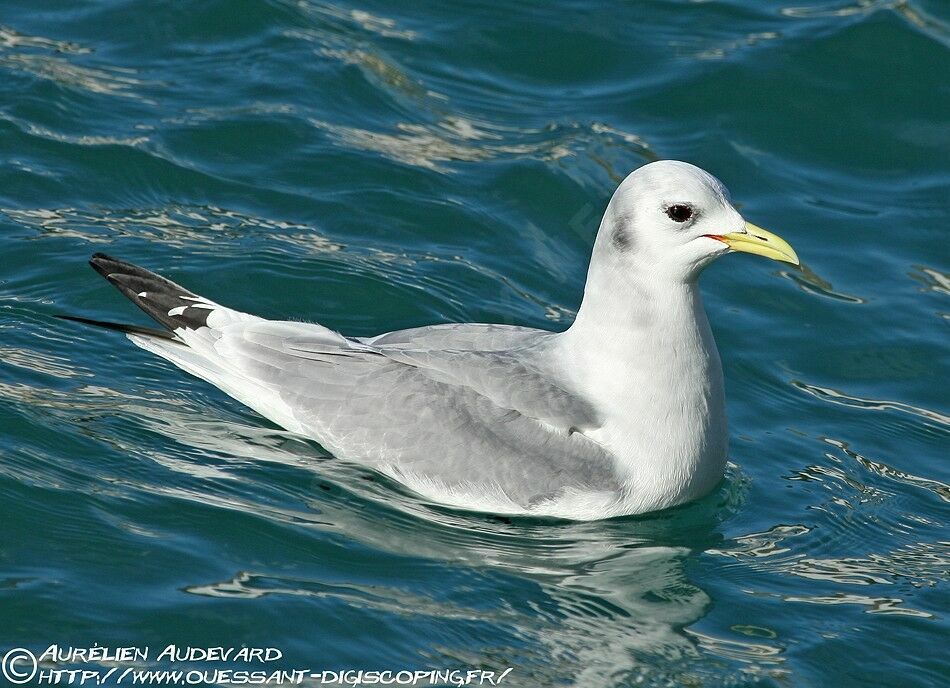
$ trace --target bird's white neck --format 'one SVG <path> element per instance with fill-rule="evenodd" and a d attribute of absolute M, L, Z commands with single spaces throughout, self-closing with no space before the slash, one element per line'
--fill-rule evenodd
<path fill-rule="evenodd" d="M 727 448 L 727 432 L 721 364 L 696 282 L 671 282 L 642 271 L 639 279 L 609 273 L 605 272 L 590 274 L 581 307 L 573 325 L 558 337 L 557 356 L 568 368 L 572 383 L 601 413 L 602 426 L 584 431 L 616 456 L 618 472 L 626 479 L 633 501 L 652 510 L 691 500 L 712 488 L 722 476 Z"/>

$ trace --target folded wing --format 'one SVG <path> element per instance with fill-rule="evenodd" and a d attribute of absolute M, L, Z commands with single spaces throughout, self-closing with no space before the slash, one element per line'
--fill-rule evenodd
<path fill-rule="evenodd" d="M 499 491 L 522 508 L 555 497 L 565 489 L 580 491 L 617 490 L 610 456 L 577 430 L 597 424 L 593 408 L 534 368 L 529 347 L 498 351 L 430 350 L 353 341 L 317 325 L 290 322 L 260 321 L 226 325 L 214 340 L 213 353 L 234 374 L 263 386 L 277 395 L 303 430 L 339 455 L 367 463 L 422 491 L 445 501 L 447 492 Z"/>

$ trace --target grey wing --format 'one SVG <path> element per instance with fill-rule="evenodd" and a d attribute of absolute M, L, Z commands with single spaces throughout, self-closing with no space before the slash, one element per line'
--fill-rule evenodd
<path fill-rule="evenodd" d="M 345 339 L 317 325 L 260 321 L 224 327 L 213 349 L 237 372 L 276 391 L 305 431 L 338 455 L 375 466 L 425 493 L 428 485 L 436 492 L 450 491 L 499 490 L 510 500 L 524 507 L 554 497 L 564 490 L 617 490 L 612 458 L 600 446 L 572 429 L 596 422 L 591 408 L 534 368 L 529 355 L 520 351 L 440 351 L 388 347 L 378 339 L 369 343 Z"/>
<path fill-rule="evenodd" d="M 358 340 L 364 343 L 391 348 L 406 348 L 432 350 L 479 350 L 483 351 L 510 350 L 551 334 L 552 333 L 532 328 L 499 324 L 465 323 L 451 323 L 401 330 Z"/>
<path fill-rule="evenodd" d="M 400 331 L 361 341 L 369 344 L 389 358 L 423 369 L 429 376 L 449 383 L 473 388 L 503 408 L 512 409 L 543 422 L 560 432 L 591 429 L 600 424 L 593 408 L 559 381 L 558 371 L 546 366 L 542 355 L 553 333 L 536 329 L 505 325 L 468 323 L 439 325 Z"/>

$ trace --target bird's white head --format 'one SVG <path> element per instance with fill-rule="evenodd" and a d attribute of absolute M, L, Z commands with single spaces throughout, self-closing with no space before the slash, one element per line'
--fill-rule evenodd
<path fill-rule="evenodd" d="M 595 245 L 594 260 L 613 272 L 635 273 L 678 282 L 694 282 L 704 267 L 723 254 L 734 251 L 747 252 L 798 265 L 800 261 L 791 246 L 781 238 L 744 220 L 732 204 L 727 190 L 716 178 L 696 166 L 680 161 L 665 160 L 648 164 L 631 173 L 618 187 L 606 210 Z"/>

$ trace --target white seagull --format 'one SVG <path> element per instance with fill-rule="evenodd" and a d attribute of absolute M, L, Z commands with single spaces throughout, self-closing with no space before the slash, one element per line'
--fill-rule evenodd
<path fill-rule="evenodd" d="M 728 443 L 722 368 L 697 285 L 701 270 L 719 256 L 736 250 L 798 265 L 797 253 L 781 238 L 742 219 L 721 182 L 703 170 L 681 161 L 658 161 L 637 169 L 621 183 L 606 208 L 593 248 L 583 300 L 573 324 L 561 333 L 507 325 L 471 323 L 434 325 L 363 338 L 348 337 L 315 323 L 268 320 L 222 306 L 140 267 L 97 253 L 90 265 L 167 330 L 64 317 L 123 331 L 135 344 L 208 381 L 279 426 L 317 441 L 336 456 L 373 468 L 401 482 L 425 498 L 459 508 L 502 514 L 525 514 L 587 520 L 642 513 L 678 505 L 709 493 L 723 477 Z"/>

